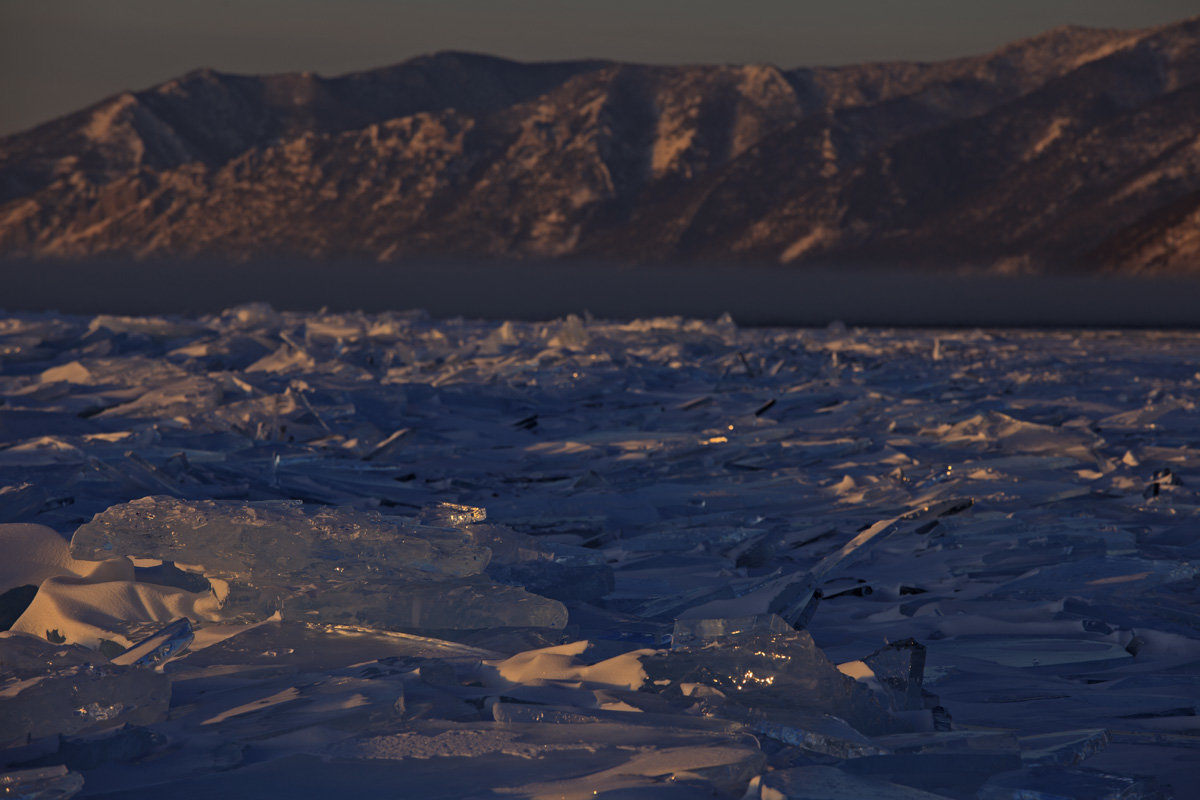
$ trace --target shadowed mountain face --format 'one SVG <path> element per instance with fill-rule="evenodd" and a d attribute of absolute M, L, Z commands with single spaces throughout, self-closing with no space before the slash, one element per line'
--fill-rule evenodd
<path fill-rule="evenodd" d="M 309 74 L 250 77 L 199 71 L 151 89 L 122 95 L 0 142 L 0 254 L 12 256 L 172 255 L 360 255 L 383 259 L 429 254 L 660 260 L 730 260 L 1038 270 L 1200 271 L 1200 18 L 1143 32 L 1061 28 L 983 56 L 930 64 L 891 63 L 788 71 L 766 65 L 650 67 L 598 61 L 526 64 L 477 55 L 441 54 L 331 80 Z"/>

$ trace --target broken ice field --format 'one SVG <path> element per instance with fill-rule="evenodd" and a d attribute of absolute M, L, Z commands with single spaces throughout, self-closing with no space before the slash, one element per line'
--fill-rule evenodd
<path fill-rule="evenodd" d="M 23 314 L 0 317 L 0 795 L 25 798 L 294 797 L 362 796 L 650 798 L 1079 800 L 1188 797 L 1200 775 L 1200 473 L 1200 335 L 1193 332 L 739 328 L 731 319 L 477 323 L 418 314 L 287 313 L 254 304 L 197 319 Z"/>

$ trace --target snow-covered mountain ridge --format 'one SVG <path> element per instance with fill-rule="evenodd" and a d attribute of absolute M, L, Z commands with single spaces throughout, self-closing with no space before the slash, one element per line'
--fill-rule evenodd
<path fill-rule="evenodd" d="M 890 63 L 784 70 L 771 66 L 647 66 L 598 61 L 523 64 L 483 55 L 443 53 L 333 79 L 307 73 L 251 77 L 201 70 L 144 91 L 125 93 L 0 142 L 0 256 L 49 256 L 217 254 L 239 258 L 283 252 L 315 256 L 350 254 L 388 259 L 430 254 L 642 260 L 739 260 L 815 264 L 978 267 L 1011 271 L 1071 269 L 1172 272 L 1200 271 L 1200 17 L 1141 32 L 1063 27 L 981 56 L 936 63 Z"/>

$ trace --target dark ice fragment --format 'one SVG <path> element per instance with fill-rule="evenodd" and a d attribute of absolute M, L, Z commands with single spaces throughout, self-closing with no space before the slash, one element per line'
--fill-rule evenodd
<path fill-rule="evenodd" d="M 875 777 L 926 791 L 958 797 L 971 797 L 990 776 L 1020 768 L 1021 760 L 1017 753 L 1007 752 L 988 753 L 968 752 L 951 752 L 868 756 L 845 762 L 840 768 L 852 774 Z"/>
<path fill-rule="evenodd" d="M 31 604 L 39 588 L 34 585 L 25 585 L 12 588 L 0 595 L 0 631 L 9 630 L 16 621 Z"/>

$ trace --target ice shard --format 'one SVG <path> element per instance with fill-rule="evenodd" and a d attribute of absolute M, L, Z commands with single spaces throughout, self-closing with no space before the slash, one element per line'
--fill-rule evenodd
<path fill-rule="evenodd" d="M 112 663 L 118 665 L 145 666 L 159 666 L 183 654 L 194 638 L 190 621 L 185 618 L 174 621 L 161 630 L 112 658 Z"/>
<path fill-rule="evenodd" d="M 165 718 L 170 697 L 170 682 L 165 675 L 146 669 L 113 664 L 98 653 L 78 646 L 59 645 L 24 635 L 7 633 L 0 635 L 0 747 L 20 746 L 40 737 L 83 733 L 123 724 L 151 724 Z"/>
<path fill-rule="evenodd" d="M 79 773 L 69 771 L 65 766 L 41 767 L 0 773 L 0 797 L 16 800 L 65 800 L 78 794 L 83 789 L 84 779 Z"/>
<path fill-rule="evenodd" d="M 863 659 L 881 685 L 886 689 L 891 697 L 894 710 L 917 710 L 924 707 L 922 688 L 926 654 L 924 646 L 910 638 L 897 642 L 892 642 Z"/>
<path fill-rule="evenodd" d="M 844 720 L 863 733 L 875 735 L 891 732 L 892 724 L 885 710 L 867 687 L 842 674 L 825 656 L 806 631 L 769 632 L 750 630 L 735 633 L 704 644 L 675 648 L 668 652 L 644 657 L 642 662 L 651 684 L 687 695 L 694 694 L 694 686 L 706 686 L 741 706 L 767 711 L 795 711 L 818 715 L 829 714 Z"/>

